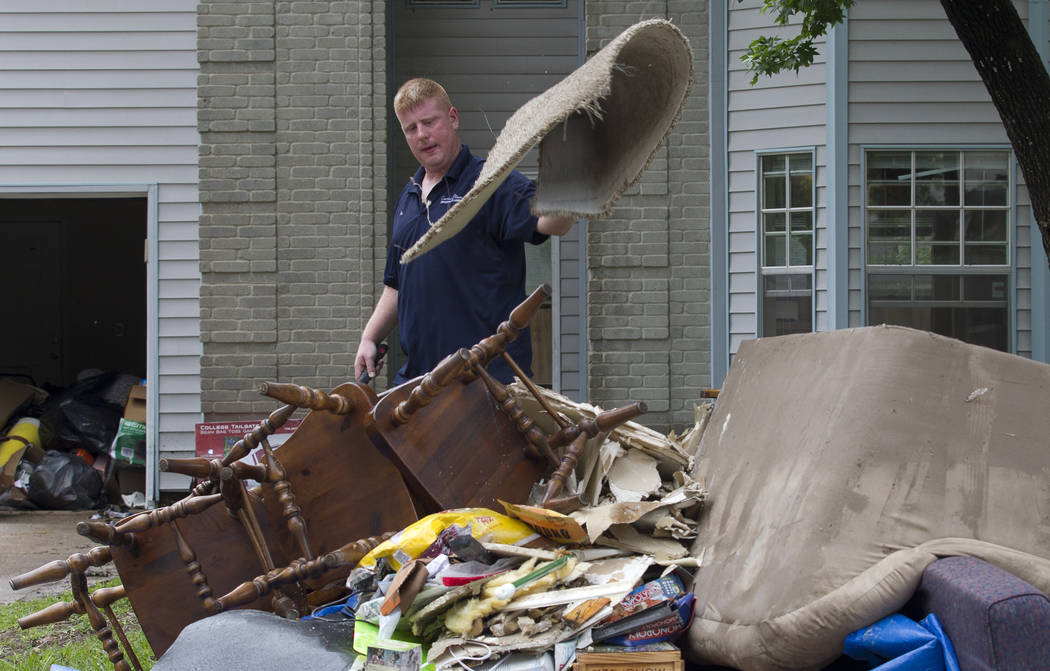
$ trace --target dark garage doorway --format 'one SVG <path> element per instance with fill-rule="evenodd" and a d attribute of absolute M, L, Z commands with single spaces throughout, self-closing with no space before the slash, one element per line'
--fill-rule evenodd
<path fill-rule="evenodd" d="M 0 198 L 0 234 L 5 252 L 0 262 L 0 284 L 3 288 L 4 326 L 0 330 L 0 375 L 26 377 L 41 386 L 70 386 L 81 372 L 91 369 L 146 377 L 147 315 L 147 283 L 146 276 L 147 198 Z"/>

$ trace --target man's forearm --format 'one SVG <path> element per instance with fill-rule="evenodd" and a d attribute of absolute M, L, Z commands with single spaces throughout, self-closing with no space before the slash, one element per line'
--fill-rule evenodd
<path fill-rule="evenodd" d="M 387 337 L 397 322 L 397 309 L 398 291 L 385 285 L 373 312 L 362 333 L 361 339 L 378 343 Z"/>
<path fill-rule="evenodd" d="M 538 217 L 536 231 L 542 234 L 561 236 L 568 232 L 575 222 L 575 218 L 558 215 L 543 215 Z"/>

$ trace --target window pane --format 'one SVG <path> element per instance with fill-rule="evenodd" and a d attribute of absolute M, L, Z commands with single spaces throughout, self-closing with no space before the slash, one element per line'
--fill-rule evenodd
<path fill-rule="evenodd" d="M 959 204 L 959 152 L 916 152 L 916 205 L 934 205 L 938 206 Z"/>
<path fill-rule="evenodd" d="M 787 266 L 786 234 L 771 234 L 766 236 L 765 245 L 765 266 Z"/>
<path fill-rule="evenodd" d="M 777 172 L 783 173 L 786 169 L 786 160 L 784 155 L 768 155 L 761 158 L 761 168 L 763 173 L 766 174 Z"/>
<path fill-rule="evenodd" d="M 964 277 L 964 295 L 966 300 L 975 301 L 1002 301 L 1007 299 L 1007 275 L 974 275 Z"/>
<path fill-rule="evenodd" d="M 951 211 L 919 210 L 916 213 L 916 256 L 915 263 L 919 265 L 930 265 L 959 264 L 959 213 L 956 209 Z"/>
<path fill-rule="evenodd" d="M 763 277 L 763 295 L 762 335 L 766 337 L 796 333 L 812 332 L 812 277 L 809 273 L 792 275 L 772 275 Z"/>
<path fill-rule="evenodd" d="M 802 233 L 800 234 L 792 233 L 790 237 L 790 265 L 795 266 L 812 265 L 812 233 Z"/>
<path fill-rule="evenodd" d="M 971 265 L 1007 265 L 1007 250 L 1005 245 L 994 245 L 970 243 L 965 247 L 966 264 Z"/>
<path fill-rule="evenodd" d="M 785 230 L 786 215 L 782 212 L 777 213 L 766 213 L 762 215 L 764 227 L 764 231 L 767 233 L 778 232 L 784 232 Z"/>
<path fill-rule="evenodd" d="M 910 183 L 911 163 L 911 152 L 870 152 L 867 156 L 867 166 L 868 204 L 875 206 L 889 206 L 893 205 L 906 206 L 911 204 L 911 187 Z"/>
<path fill-rule="evenodd" d="M 968 152 L 964 154 L 965 172 L 965 204 L 973 206 L 1006 206 L 1009 183 L 1008 152 Z"/>
<path fill-rule="evenodd" d="M 929 331 L 975 344 L 1005 351 L 1009 349 L 1008 310 L 1004 307 L 967 308 L 959 307 L 927 307 L 923 306 L 907 307 L 871 307 L 869 311 L 869 324 L 894 324 Z"/>
<path fill-rule="evenodd" d="M 766 174 L 763 178 L 763 209 L 786 208 L 785 177 L 782 175 L 770 175 Z"/>
<path fill-rule="evenodd" d="M 910 300 L 912 296 L 912 284 L 913 278 L 909 276 L 889 275 L 870 275 L 868 283 L 868 295 L 871 300 Z"/>
<path fill-rule="evenodd" d="M 792 232 L 799 231 L 812 231 L 813 227 L 812 219 L 813 215 L 812 211 L 807 211 L 805 212 L 792 212 L 790 216 L 791 228 Z"/>
<path fill-rule="evenodd" d="M 893 276 L 873 274 L 869 278 L 869 324 L 890 323 L 930 331 L 969 342 L 1006 351 L 1009 346 L 1008 275 L 929 275 Z M 904 295 L 905 281 L 914 280 L 915 298 L 908 301 Z"/>
<path fill-rule="evenodd" d="M 960 276 L 956 275 L 920 275 L 915 277 L 915 298 L 919 300 L 940 301 L 957 301 L 961 299 Z"/>
<path fill-rule="evenodd" d="M 808 154 L 793 154 L 789 156 L 790 178 L 790 207 L 812 207 L 813 196 L 812 191 L 813 186 L 812 177 L 812 157 Z"/>
<path fill-rule="evenodd" d="M 1006 211 L 1002 210 L 970 210 L 965 213 L 965 239 L 969 242 L 1006 242 L 1007 238 Z"/>
<path fill-rule="evenodd" d="M 868 262 L 872 264 L 911 264 L 911 242 L 910 215 L 909 211 L 892 210 L 888 211 L 868 210 Z"/>

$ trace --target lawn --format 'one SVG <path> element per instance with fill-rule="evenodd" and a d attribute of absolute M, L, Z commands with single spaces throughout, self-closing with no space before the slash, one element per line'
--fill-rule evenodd
<path fill-rule="evenodd" d="M 113 667 L 85 615 L 74 615 L 62 622 L 37 627 L 22 631 L 16 620 L 60 601 L 72 601 L 71 593 L 67 591 L 59 596 L 0 605 L 0 671 L 47 671 L 53 663 L 82 671 L 112 671 Z M 155 660 L 126 598 L 113 604 L 113 611 L 125 632 L 143 669 L 151 669 Z M 89 591 L 121 584 L 118 578 L 89 585 Z M 126 651 L 123 652 L 130 668 L 135 669 Z M 114 631 L 114 638 L 119 641 Z"/>

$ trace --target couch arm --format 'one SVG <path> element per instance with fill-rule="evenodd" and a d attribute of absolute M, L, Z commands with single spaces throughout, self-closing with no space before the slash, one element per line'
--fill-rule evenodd
<path fill-rule="evenodd" d="M 933 562 L 925 570 L 916 595 L 924 612 L 935 613 L 953 644 L 961 671 L 1029 671 L 1050 669 L 1050 598 L 1019 578 L 995 566 L 973 557 L 954 556 Z"/>

